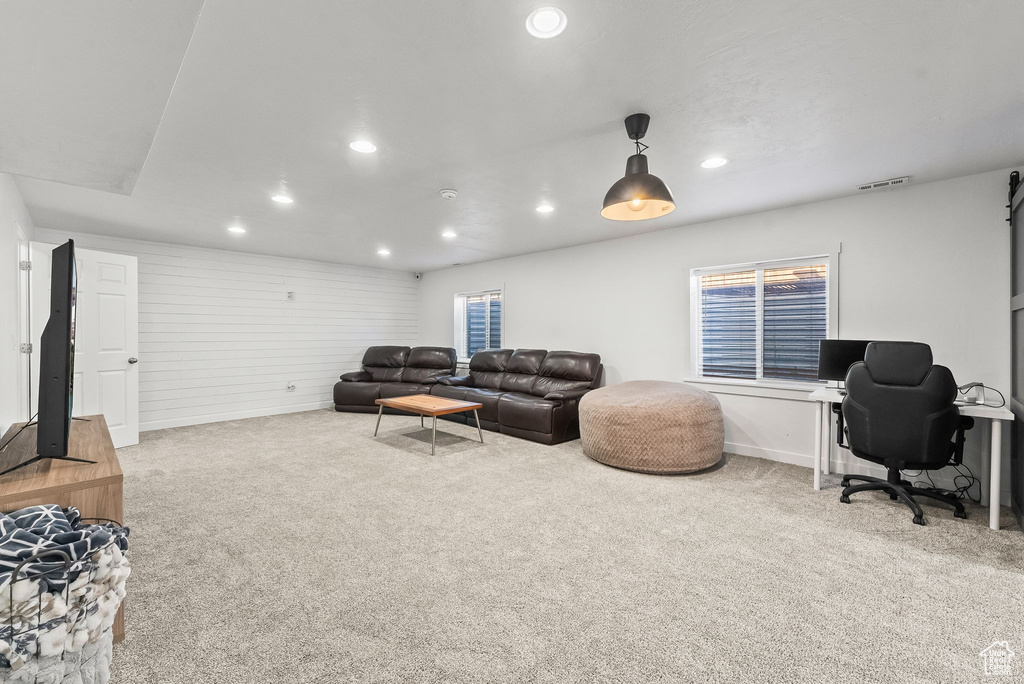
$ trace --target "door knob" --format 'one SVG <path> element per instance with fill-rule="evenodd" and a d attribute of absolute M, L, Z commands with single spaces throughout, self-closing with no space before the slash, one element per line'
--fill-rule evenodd
<path fill-rule="evenodd" d="M 128 359 L 128 363 L 130 364 L 134 364 L 138 363 L 138 359 L 134 357 L 132 357 Z"/>

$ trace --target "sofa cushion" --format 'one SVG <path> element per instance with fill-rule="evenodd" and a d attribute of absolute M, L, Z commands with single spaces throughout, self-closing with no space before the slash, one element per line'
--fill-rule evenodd
<path fill-rule="evenodd" d="M 405 366 L 410 353 L 410 348 L 403 346 L 371 346 L 365 352 L 362 362 L 362 366 L 400 368 Z"/>
<path fill-rule="evenodd" d="M 505 373 L 501 381 L 501 389 L 508 391 L 530 393 L 536 380 L 541 365 L 547 352 L 543 350 L 522 349 L 514 351 L 506 366 Z"/>
<path fill-rule="evenodd" d="M 512 350 L 501 349 L 480 351 L 473 355 L 469 365 L 470 375 L 474 386 L 483 388 L 500 389 L 504 369 L 512 354 Z"/>
<path fill-rule="evenodd" d="M 558 378 L 539 376 L 533 386 L 531 392 L 534 396 L 543 397 L 553 392 L 570 390 L 587 389 L 591 388 L 591 382 L 580 380 L 569 380 Z"/>
<path fill-rule="evenodd" d="M 545 357 L 539 369 L 539 375 L 547 377 L 554 377 L 572 380 L 584 380 L 592 382 L 596 380 L 602 359 L 599 354 L 567 351 L 550 351 Z"/>
<path fill-rule="evenodd" d="M 341 406 L 373 406 L 376 399 L 380 397 L 381 382 L 337 382 L 334 387 L 334 404 Z"/>
<path fill-rule="evenodd" d="M 388 367 L 364 366 L 364 370 L 368 373 L 373 381 L 380 383 L 384 383 L 397 382 L 401 381 L 402 375 L 404 368 L 400 367 Z"/>
<path fill-rule="evenodd" d="M 438 384 L 429 386 L 431 396 L 438 396 L 451 399 L 460 400 L 465 400 L 465 396 L 468 388 L 464 386 L 452 386 L 441 384 Z"/>
<path fill-rule="evenodd" d="M 396 382 L 401 380 L 401 376 L 410 351 L 410 347 L 396 346 L 370 346 L 363 356 L 363 370 L 371 376 L 372 381 L 378 382 Z"/>
<path fill-rule="evenodd" d="M 503 391 L 483 388 L 465 388 L 465 395 L 462 400 L 483 404 L 479 412 L 479 416 L 482 420 L 498 422 L 498 407 L 500 398 L 505 394 Z"/>
<path fill-rule="evenodd" d="M 503 395 L 498 402 L 498 422 L 503 426 L 543 433 L 552 433 L 552 413 L 557 403 L 528 394 L 511 392 Z"/>
<path fill-rule="evenodd" d="M 395 382 L 390 383 L 382 383 L 380 386 L 380 398 L 389 398 L 419 394 L 428 394 L 431 386 L 417 383 Z"/>
<path fill-rule="evenodd" d="M 532 388 L 532 394 L 542 397 L 551 392 L 591 388 L 597 380 L 601 370 L 600 355 L 567 351 L 550 351 L 544 359 L 539 371 L 540 376 Z"/>
<path fill-rule="evenodd" d="M 456 353 L 454 348 L 440 347 L 416 347 L 411 349 L 401 380 L 408 383 L 436 382 L 436 379 L 454 373 L 456 362 Z"/>
<path fill-rule="evenodd" d="M 537 375 L 548 352 L 546 350 L 534 349 L 517 349 L 511 355 L 505 368 L 506 372 L 522 374 Z"/>

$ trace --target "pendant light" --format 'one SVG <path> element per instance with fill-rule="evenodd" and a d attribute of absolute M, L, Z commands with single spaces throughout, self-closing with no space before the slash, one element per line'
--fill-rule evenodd
<path fill-rule="evenodd" d="M 608 219 L 624 221 L 644 220 L 666 215 L 676 208 L 671 192 L 661 179 L 649 173 L 647 157 L 642 153 L 649 147 L 640 142 L 647 132 L 651 116 L 639 112 L 626 118 L 624 122 L 628 137 L 635 142 L 637 152 L 627 159 L 625 176 L 611 187 L 605 197 L 601 214 Z"/>

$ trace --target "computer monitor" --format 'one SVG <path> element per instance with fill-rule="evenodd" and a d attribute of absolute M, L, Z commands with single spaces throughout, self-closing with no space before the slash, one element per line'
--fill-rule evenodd
<path fill-rule="evenodd" d="M 866 340 L 835 340 L 827 339 L 819 341 L 818 379 L 829 381 L 844 381 L 850 366 L 857 362 L 864 360 L 866 348 L 870 341 Z"/>

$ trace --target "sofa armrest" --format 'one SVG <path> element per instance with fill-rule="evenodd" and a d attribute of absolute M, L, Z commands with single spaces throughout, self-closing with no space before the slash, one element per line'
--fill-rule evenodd
<path fill-rule="evenodd" d="M 372 377 L 368 372 L 360 370 L 360 371 L 351 372 L 340 375 L 340 381 L 347 382 L 368 381 L 372 379 Z"/>
<path fill-rule="evenodd" d="M 472 380 L 470 376 L 466 375 L 467 376 L 448 376 L 439 378 L 438 382 L 445 385 L 452 386 L 472 386 Z"/>
<path fill-rule="evenodd" d="M 559 390 L 548 393 L 543 398 L 550 401 L 557 401 L 576 400 L 580 398 L 585 394 L 591 390 L 591 388 L 583 388 L 581 389 Z"/>

